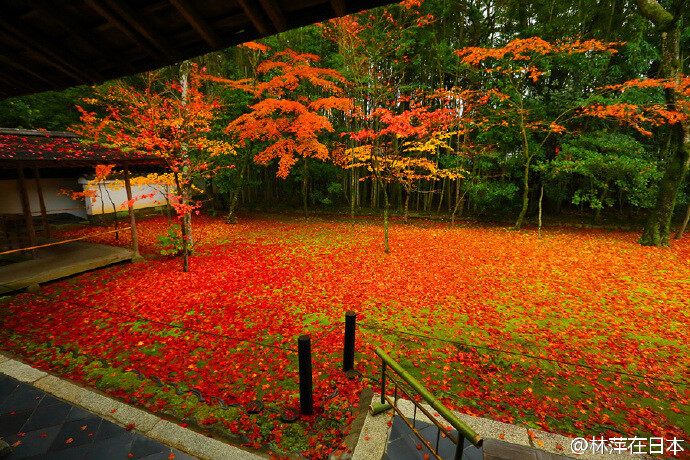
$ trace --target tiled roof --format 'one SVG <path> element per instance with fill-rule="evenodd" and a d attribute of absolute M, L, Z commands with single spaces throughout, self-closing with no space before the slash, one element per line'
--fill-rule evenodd
<path fill-rule="evenodd" d="M 1 129 L 0 134 L 0 165 L 15 164 L 19 162 L 57 166 L 78 166 L 90 164 L 164 164 L 164 160 L 158 157 L 145 152 L 133 151 L 124 151 L 118 148 L 109 147 L 84 142 L 77 136 L 71 133 L 57 132 Z"/>

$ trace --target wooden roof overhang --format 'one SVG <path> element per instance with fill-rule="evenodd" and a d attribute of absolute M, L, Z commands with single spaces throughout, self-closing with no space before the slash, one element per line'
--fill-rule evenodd
<path fill-rule="evenodd" d="M 27 186 L 27 180 L 24 169 L 32 170 L 40 205 L 41 220 L 44 236 L 50 239 L 50 230 L 39 170 L 42 168 L 95 166 L 101 164 L 122 166 L 124 171 L 124 180 L 130 218 L 130 230 L 132 238 L 132 261 L 140 259 L 134 209 L 132 203 L 132 193 L 130 181 L 130 166 L 156 165 L 166 165 L 165 159 L 139 151 L 124 151 L 120 149 L 94 144 L 83 143 L 75 133 L 0 128 L 0 168 L 16 168 L 23 218 L 28 236 L 28 246 L 3 252 L 0 255 L 31 250 L 32 258 L 36 254 L 34 250 L 61 243 L 53 242 L 37 246 L 37 238 Z"/>
<path fill-rule="evenodd" d="M 81 84 L 92 84 L 161 67 L 217 50 L 273 34 L 390 3 L 390 0 L 131 0 L 0 0 L 0 99 L 49 90 L 58 90 Z"/>
<path fill-rule="evenodd" d="M 143 152 L 129 151 L 94 144 L 82 143 L 79 137 L 75 133 L 9 129 L 0 129 L 0 168 L 34 167 L 45 168 L 78 167 L 87 167 L 102 164 L 109 164 L 121 166 L 162 166 L 167 164 L 163 158 Z"/>

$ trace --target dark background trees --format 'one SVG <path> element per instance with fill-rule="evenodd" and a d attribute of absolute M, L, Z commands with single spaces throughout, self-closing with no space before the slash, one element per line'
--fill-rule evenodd
<path fill-rule="evenodd" d="M 208 184 L 216 199 L 208 202 L 218 210 L 231 208 L 235 200 L 241 208 L 296 208 L 304 206 L 354 212 L 379 211 L 387 200 L 392 212 L 401 212 L 407 202 L 411 214 L 468 216 L 514 222 L 522 213 L 527 224 L 534 222 L 541 201 L 546 218 L 645 223 L 642 244 L 669 245 L 672 217 L 680 227 L 690 202 L 690 189 L 685 172 L 690 160 L 688 123 L 685 118 L 675 123 L 655 123 L 639 118 L 639 130 L 620 117 L 591 117 L 577 111 L 580 105 L 594 103 L 605 107 L 625 103 L 643 109 L 662 106 L 687 116 L 687 96 L 681 88 L 689 65 L 686 49 L 690 49 L 689 2 L 681 0 L 595 0 L 531 2 L 512 0 L 449 1 L 445 0 L 408 1 L 281 34 L 260 41 L 277 53 L 286 49 L 320 56 L 318 67 L 337 71 L 348 81 L 342 92 L 360 109 L 358 115 L 324 109 L 320 112 L 334 128 L 319 139 L 333 152 L 329 161 L 299 156 L 285 179 L 278 177 L 279 161 L 257 162 L 253 158 L 267 147 L 261 139 L 244 145 L 234 154 L 217 160 L 222 167 Z M 377 128 L 373 113 L 378 107 L 404 114 L 415 95 L 460 89 L 489 98 L 478 112 L 462 113 L 469 106 L 462 96 L 444 104 L 456 111 L 459 125 L 447 142 L 453 149 L 430 150 L 424 155 L 436 165 L 462 174 L 421 177 L 410 187 L 373 180 L 366 166 L 348 167 L 348 160 L 338 161 L 338 153 L 358 147 L 358 141 L 344 134 Z M 538 37 L 550 43 L 592 39 L 615 43 L 616 53 L 576 52 L 545 63 L 538 78 L 512 74 L 530 114 L 530 139 L 500 124 L 515 119 L 498 95 L 512 91 L 500 73 L 477 75 L 454 51 L 469 47 L 500 48 L 514 40 Z M 74 105 L 94 91 L 82 86 L 58 93 L 47 93 L 0 101 L 0 127 L 65 129 L 79 120 Z M 256 76 L 257 50 L 239 46 L 196 59 L 208 74 L 231 80 L 275 77 L 275 73 Z M 204 91 L 220 100 L 223 108 L 211 135 L 232 142 L 224 130 L 232 121 L 250 111 L 251 95 L 208 80 Z M 601 91 L 605 87 L 648 78 L 676 82 L 678 87 L 635 87 L 625 91 Z M 550 125 L 565 109 L 572 109 L 554 128 Z M 526 144 L 532 156 L 527 164 L 521 156 Z M 313 98 L 328 96 L 315 86 Z M 173 77 L 178 69 L 164 69 Z"/>

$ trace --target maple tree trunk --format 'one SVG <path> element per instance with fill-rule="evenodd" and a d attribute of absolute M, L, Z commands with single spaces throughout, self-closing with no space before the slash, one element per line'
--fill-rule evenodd
<path fill-rule="evenodd" d="M 442 187 L 441 191 L 440 196 L 438 207 L 436 213 L 437 215 L 440 214 L 444 196 L 445 191 L 446 187 L 446 183 L 447 179 L 443 179 L 442 182 Z"/>
<path fill-rule="evenodd" d="M 388 225 L 389 207 L 388 193 L 385 184 L 379 184 L 383 190 L 384 200 L 384 210 L 383 214 L 384 218 L 384 251 L 387 255 L 389 252 Z"/>
<path fill-rule="evenodd" d="M 538 234 L 539 238 L 541 237 L 542 221 L 542 206 L 544 191 L 544 186 L 542 183 L 541 188 L 541 190 L 538 205 Z"/>
<path fill-rule="evenodd" d="M 525 166 L 523 181 L 523 187 L 522 208 L 514 227 L 516 230 L 520 230 L 524 220 L 529 204 L 529 194 L 530 190 L 529 185 L 529 171 L 530 159 L 528 159 Z"/>
<path fill-rule="evenodd" d="M 186 212 L 181 215 L 180 217 L 181 232 L 183 251 L 183 271 L 188 273 L 189 269 L 189 256 L 188 243 L 186 222 L 185 215 L 186 217 Z M 183 193 L 181 187 L 178 173 L 175 170 L 174 176 L 177 188 L 178 194 L 180 195 L 183 205 L 186 204 Z"/>
<path fill-rule="evenodd" d="M 304 215 L 305 220 L 308 219 L 308 202 L 307 198 L 308 190 L 308 168 L 307 159 L 305 156 L 304 161 L 303 169 L 302 186 L 302 195 Z"/>
<path fill-rule="evenodd" d="M 356 190 L 357 183 L 355 179 L 355 173 L 354 168 L 350 168 L 351 176 L 350 200 L 350 217 L 354 219 L 355 212 Z"/>
<path fill-rule="evenodd" d="M 234 190 L 229 204 L 229 210 L 226 219 L 226 223 L 231 224 L 237 224 L 237 218 L 235 214 L 235 210 L 238 202 L 240 192 L 244 186 L 245 179 L 250 157 L 251 157 L 251 149 L 249 149 L 249 153 L 243 158 L 240 168 L 240 171 L 237 185 Z"/>
<path fill-rule="evenodd" d="M 675 239 L 681 239 L 683 235 L 688 224 L 690 220 L 690 204 L 688 204 L 685 217 L 683 223 L 675 236 Z"/>
<path fill-rule="evenodd" d="M 455 221 L 455 217 L 458 209 L 461 203 L 464 202 L 465 193 L 464 191 L 461 198 L 459 193 L 460 189 L 460 181 L 456 179 L 456 184 L 455 203 L 451 216 L 451 222 L 454 223 Z"/>
<path fill-rule="evenodd" d="M 677 197 L 682 182 L 690 164 L 690 123 L 682 121 L 671 126 L 671 140 L 674 147 L 659 185 L 655 207 L 651 211 L 639 241 L 641 245 L 654 246 L 670 246 L 670 227 Z M 656 0 L 636 0 L 640 13 L 654 24 L 661 34 L 661 76 L 666 79 L 676 81 L 680 78 L 682 71 L 682 62 L 680 58 L 680 34 L 679 17 L 675 17 L 661 6 Z M 665 94 L 667 107 L 671 110 L 676 110 L 678 96 L 672 88 L 667 88 Z M 675 14 L 680 15 L 682 9 L 678 9 Z"/>

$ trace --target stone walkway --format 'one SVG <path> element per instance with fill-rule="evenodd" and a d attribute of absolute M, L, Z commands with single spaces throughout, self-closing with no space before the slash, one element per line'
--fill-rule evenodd
<path fill-rule="evenodd" d="M 169 459 L 182 460 L 194 459 L 194 457 L 117 425 L 81 408 L 61 400 L 29 385 L 7 376 L 0 374 L 0 437 L 11 446 L 13 453 L 2 460 L 28 459 L 65 460 L 93 459 L 103 460 L 118 459 L 165 460 Z"/>
<path fill-rule="evenodd" d="M 175 453 L 178 459 L 198 458 L 204 460 L 261 460 L 268 457 L 255 454 L 204 435 L 112 398 L 91 389 L 79 386 L 70 381 L 54 376 L 0 353 L 0 376 L 10 378 L 18 382 L 9 395 L 3 394 L 0 398 L 11 396 L 22 385 L 16 399 L 22 401 L 20 405 L 0 413 L 7 413 L 9 419 L 1 425 L 10 431 L 6 440 L 11 445 L 21 440 L 15 448 L 29 449 L 27 425 L 35 411 L 46 411 L 55 404 L 46 404 L 55 400 L 71 406 L 59 428 L 55 429 L 54 437 L 51 441 L 47 429 L 38 432 L 38 437 L 31 436 L 32 446 L 37 442 L 46 444 L 39 452 L 37 458 L 63 458 L 70 459 L 95 458 L 99 459 L 112 458 L 128 459 L 133 458 L 164 459 Z M 154 441 L 164 446 L 172 446 L 179 451 L 166 447 L 161 451 L 145 453 L 146 448 L 152 448 Z M 30 458 L 29 454 L 16 452 L 17 458 Z M 116 435 L 106 438 L 108 430 L 114 430 Z M 117 441 L 121 441 L 126 447 L 116 448 Z M 100 436 L 101 442 L 97 447 L 95 438 Z M 19 396 L 28 392 L 34 392 L 32 396 Z M 121 427 L 134 426 L 130 432 Z M 112 457 L 106 457 L 111 450 L 115 451 Z M 81 419 L 67 420 L 72 415 Z M 49 398 L 42 407 L 41 400 Z M 58 457 L 57 451 L 66 452 Z M 86 414 L 76 414 L 85 409 Z M 83 422 L 91 416 L 89 423 Z M 11 387 L 13 382 L 5 384 Z"/>

